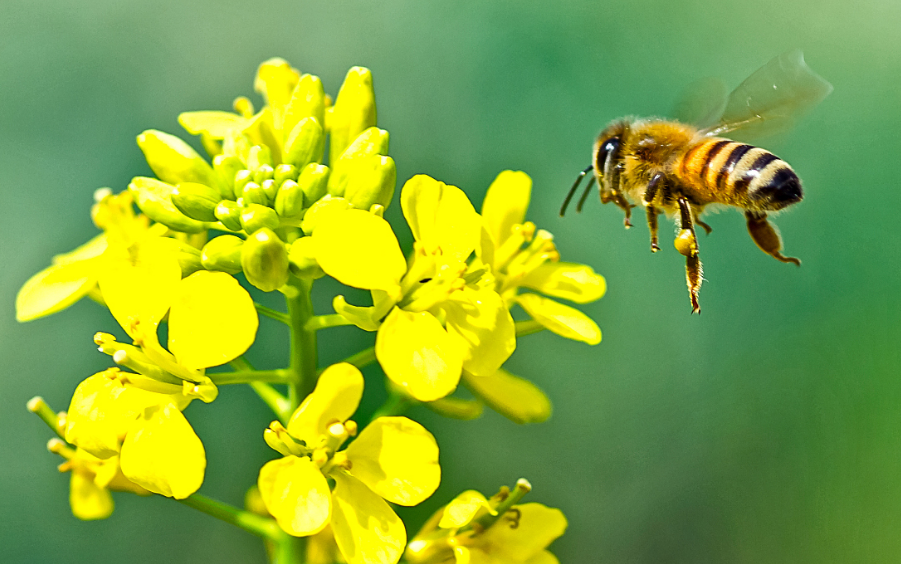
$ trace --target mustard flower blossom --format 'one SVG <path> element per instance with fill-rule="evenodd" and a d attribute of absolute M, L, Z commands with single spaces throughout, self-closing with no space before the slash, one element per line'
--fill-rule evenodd
<path fill-rule="evenodd" d="M 275 421 L 265 433 L 266 442 L 285 456 L 269 462 L 260 471 L 258 483 L 260 493 L 267 509 L 287 533 L 297 536 L 314 535 L 330 525 L 340 552 L 349 564 L 394 564 L 399 560 L 406 542 L 406 528 L 385 500 L 402 505 L 416 505 L 432 494 L 440 481 L 437 444 L 431 434 L 417 423 L 404 417 L 379 417 L 367 426 L 345 450 L 339 451 L 344 442 L 356 433 L 356 424 L 348 419 L 356 410 L 363 393 L 363 377 L 353 365 L 343 363 L 329 367 L 321 375 L 315 389 L 293 414 L 286 428 Z"/>
<path fill-rule="evenodd" d="M 363 329 L 377 331 L 375 353 L 387 376 L 411 396 L 420 401 L 438 400 L 455 390 L 463 370 L 476 374 L 493 374 L 515 349 L 515 328 L 507 307 L 497 292 L 480 284 L 481 272 L 472 270 L 467 262 L 478 244 L 482 221 L 460 188 L 446 185 L 422 174 L 408 180 L 401 192 L 402 210 L 415 238 L 413 257 L 406 262 L 390 225 L 378 215 L 352 209 L 333 202 L 321 202 L 321 209 L 310 211 L 317 218 L 312 234 L 316 260 L 324 272 L 347 285 L 372 291 L 374 306 L 367 308 L 348 305 L 341 295 L 333 302 L 336 311 Z"/>

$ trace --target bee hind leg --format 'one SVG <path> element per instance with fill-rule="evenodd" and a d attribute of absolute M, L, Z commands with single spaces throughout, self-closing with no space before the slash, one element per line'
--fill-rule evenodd
<path fill-rule="evenodd" d="M 775 226 L 768 221 L 766 214 L 758 212 L 746 211 L 747 227 L 752 238 L 758 247 L 763 251 L 781 262 L 790 263 L 800 266 L 801 262 L 799 259 L 792 257 L 787 257 L 781 254 L 782 245 L 782 241 L 779 233 Z"/>
<path fill-rule="evenodd" d="M 648 184 L 643 197 L 643 203 L 646 209 L 647 219 L 650 235 L 650 240 L 651 252 L 655 253 L 660 249 L 658 243 L 658 216 L 660 211 L 654 204 L 658 194 L 658 190 L 664 185 L 665 179 L 663 173 L 657 172 L 651 179 Z"/>
<path fill-rule="evenodd" d="M 678 200 L 680 211 L 681 229 L 674 243 L 677 250 L 686 257 L 686 279 L 692 307 L 692 313 L 700 313 L 699 292 L 703 279 L 703 270 L 699 255 L 697 240 L 693 223 L 693 217 L 691 206 L 685 198 L 680 196 Z"/>

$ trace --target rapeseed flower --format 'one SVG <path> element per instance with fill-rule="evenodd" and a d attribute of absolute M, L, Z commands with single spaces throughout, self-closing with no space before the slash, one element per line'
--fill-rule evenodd
<path fill-rule="evenodd" d="M 432 435 L 417 423 L 404 417 L 379 417 L 367 426 L 345 450 L 338 451 L 345 441 L 357 434 L 356 424 L 349 419 L 356 410 L 363 393 L 363 377 L 357 368 L 345 363 L 328 367 L 321 375 L 315 389 L 293 414 L 286 428 L 275 421 L 265 433 L 266 442 L 284 456 L 263 466 L 259 474 L 258 487 L 267 510 L 274 516 L 283 530 L 294 536 L 312 536 L 330 525 L 340 552 L 349 564 L 395 564 L 401 556 L 406 540 L 405 526 L 385 500 L 402 505 L 416 505 L 432 494 L 439 484 L 438 448 Z"/>

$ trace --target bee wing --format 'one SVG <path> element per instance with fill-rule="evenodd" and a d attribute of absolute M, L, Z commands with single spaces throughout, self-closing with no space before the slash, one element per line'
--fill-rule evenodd
<path fill-rule="evenodd" d="M 674 107 L 672 115 L 681 122 L 693 125 L 700 129 L 706 129 L 718 124 L 726 108 L 728 101 L 728 90 L 726 85 L 722 80 L 714 78 L 704 78 L 689 85 L 681 94 Z"/>
<path fill-rule="evenodd" d="M 702 133 L 711 136 L 717 136 L 741 129 L 743 136 L 759 137 L 787 129 L 795 119 L 822 101 L 833 89 L 832 85 L 808 67 L 800 50 L 796 49 L 778 56 L 756 71 L 736 88 L 729 96 L 723 112 L 717 124 L 704 129 Z"/>

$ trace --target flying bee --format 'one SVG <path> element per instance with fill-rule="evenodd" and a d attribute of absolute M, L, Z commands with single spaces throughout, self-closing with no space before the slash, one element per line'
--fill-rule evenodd
<path fill-rule="evenodd" d="M 624 118 L 612 123 L 601 132 L 594 144 L 591 165 L 581 172 L 566 197 L 560 212 L 563 216 L 584 175 L 594 172 L 577 205 L 580 212 L 595 180 L 602 204 L 612 202 L 625 212 L 625 227 L 631 227 L 631 209 L 639 203 L 645 208 L 650 234 L 651 252 L 658 251 L 658 217 L 660 213 L 678 217 L 679 230 L 674 243 L 677 250 L 686 257 L 686 277 L 693 313 L 700 313 L 698 294 L 703 279 L 694 225 L 700 225 L 709 235 L 711 228 L 699 218 L 705 210 L 725 206 L 743 209 L 751 237 L 760 249 L 780 261 L 800 265 L 799 259 L 782 255 L 782 240 L 767 216 L 802 200 L 802 183 L 789 164 L 762 148 L 730 140 L 721 135 L 740 131 L 746 135 L 759 136 L 785 128 L 793 119 L 822 101 L 832 90 L 832 86 L 807 66 L 799 49 L 780 55 L 756 71 L 727 96 L 723 83 L 709 82 L 680 104 L 682 120 Z"/>

